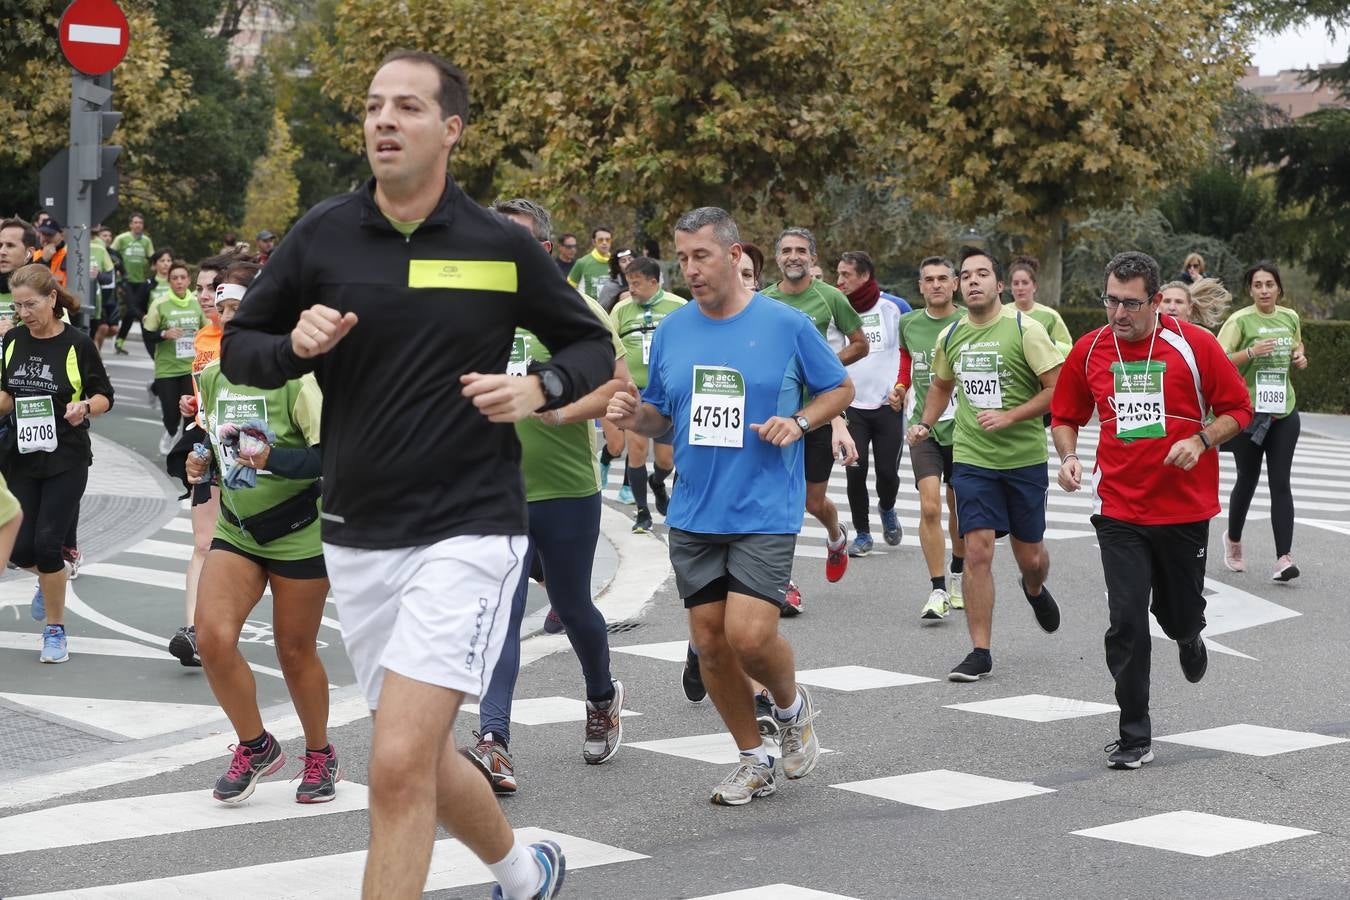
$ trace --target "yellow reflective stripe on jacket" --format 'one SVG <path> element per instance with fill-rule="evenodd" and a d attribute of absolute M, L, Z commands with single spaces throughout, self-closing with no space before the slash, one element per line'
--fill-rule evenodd
<path fill-rule="evenodd" d="M 444 288 L 515 293 L 517 289 L 517 272 L 515 263 L 511 261 L 452 260 L 409 260 L 408 288 Z"/>

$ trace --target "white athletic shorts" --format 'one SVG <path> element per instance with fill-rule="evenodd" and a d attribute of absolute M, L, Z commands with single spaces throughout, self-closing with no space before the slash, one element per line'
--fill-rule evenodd
<path fill-rule="evenodd" d="M 386 669 L 411 679 L 459 691 L 474 700 L 485 692 L 508 632 L 513 595 L 527 572 L 527 536 L 458 536 L 425 546 L 387 550 L 371 550 L 324 544 L 324 555 L 347 651 L 370 708 L 376 710 Z"/>

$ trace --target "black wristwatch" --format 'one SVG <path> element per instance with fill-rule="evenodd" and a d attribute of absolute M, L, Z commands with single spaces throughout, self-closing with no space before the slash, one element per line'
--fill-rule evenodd
<path fill-rule="evenodd" d="M 1196 436 L 1200 439 L 1206 451 L 1212 449 L 1213 445 L 1211 441 L 1203 430 L 1198 432 Z"/>
<path fill-rule="evenodd" d="M 924 428 L 930 435 L 933 431 L 933 427 L 927 423 L 921 420 L 918 424 L 918 426 Z"/>
<path fill-rule="evenodd" d="M 811 429 L 811 425 L 809 420 L 806 416 L 798 414 L 794 417 L 795 423 L 799 426 L 803 433 L 808 433 Z"/>
<path fill-rule="evenodd" d="M 541 367 L 532 373 L 539 377 L 546 404 L 551 404 L 563 398 L 564 387 L 561 379 L 552 368 Z"/>

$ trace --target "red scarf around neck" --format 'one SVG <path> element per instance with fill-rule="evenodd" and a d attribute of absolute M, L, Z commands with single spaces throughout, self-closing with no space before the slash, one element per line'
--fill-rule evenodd
<path fill-rule="evenodd" d="M 854 310 L 860 313 L 870 311 L 876 304 L 880 298 L 881 290 L 878 282 L 873 275 L 861 286 L 847 295 L 848 299 Z"/>

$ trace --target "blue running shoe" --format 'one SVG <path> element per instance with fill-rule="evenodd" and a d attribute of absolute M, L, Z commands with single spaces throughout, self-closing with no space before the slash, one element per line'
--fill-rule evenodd
<path fill-rule="evenodd" d="M 44 630 L 43 639 L 43 647 L 39 657 L 41 663 L 65 663 L 69 658 L 66 633 L 62 626 L 51 625 Z"/>
<path fill-rule="evenodd" d="M 30 614 L 33 620 L 40 622 L 45 621 L 45 598 L 40 583 L 36 589 L 31 602 L 30 609 Z"/>
<path fill-rule="evenodd" d="M 530 847 L 544 874 L 544 880 L 538 891 L 532 896 L 531 900 L 552 900 L 561 890 L 565 877 L 566 865 L 564 853 L 558 844 L 550 840 L 532 843 Z M 499 884 L 494 886 L 492 896 L 493 900 L 504 900 L 504 895 Z"/>
<path fill-rule="evenodd" d="M 863 557 L 869 555 L 872 551 L 874 547 L 874 541 L 870 534 L 866 533 L 858 533 L 848 549 L 848 555 L 851 557 Z"/>
<path fill-rule="evenodd" d="M 634 505 L 635 501 L 630 486 L 625 484 L 620 489 L 618 493 L 618 498 L 619 502 L 629 505 Z"/>
<path fill-rule="evenodd" d="M 897 511 L 893 508 L 889 510 L 879 510 L 883 531 L 884 540 L 888 545 L 897 546 L 902 542 L 903 530 L 898 518 Z"/>
<path fill-rule="evenodd" d="M 601 490 L 604 490 L 607 486 L 609 478 L 610 467 L 610 463 L 601 462 L 599 470 L 599 482 Z"/>

